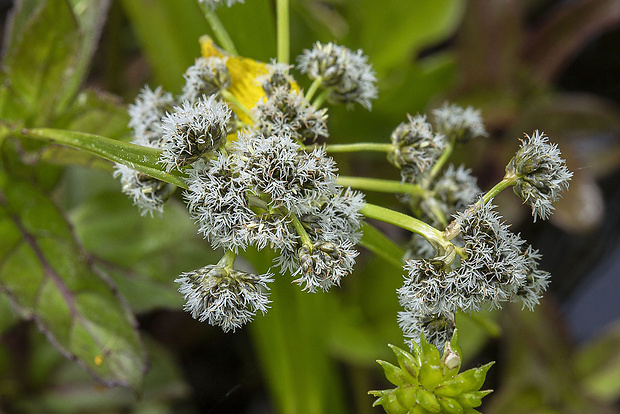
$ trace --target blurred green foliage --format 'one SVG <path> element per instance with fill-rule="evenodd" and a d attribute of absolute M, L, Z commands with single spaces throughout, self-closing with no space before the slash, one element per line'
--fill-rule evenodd
<path fill-rule="evenodd" d="M 183 302 L 172 281 L 179 273 L 215 262 L 218 255 L 199 237 L 180 200 L 172 200 L 162 218 L 141 217 L 111 176 L 111 164 L 87 153 L 23 139 L 20 128 L 55 127 L 124 140 L 130 135 L 123 100 L 97 90 L 123 87 L 122 98 L 131 101 L 144 82 L 179 93 L 185 69 L 199 56 L 198 37 L 211 32 L 195 1 L 143 0 L 17 0 L 5 26 L 0 100 L 0 411 L 23 413 L 124 412 L 148 413 L 193 412 L 219 404 L 194 395 L 182 370 L 180 349 L 198 351 L 217 329 L 185 318 L 189 333 L 164 342 L 161 332 L 179 332 L 170 325 L 136 327 L 135 316 L 143 323 L 160 312 L 179 313 Z M 620 149 L 620 110 L 601 97 L 561 93 L 553 84 L 561 70 L 588 40 L 620 22 L 618 0 L 580 0 L 556 6 L 533 27 L 525 14 L 543 1 L 423 0 L 291 0 L 292 57 L 320 39 L 363 49 L 378 72 L 380 93 L 372 112 L 331 107 L 329 123 L 332 142 L 388 141 L 391 130 L 409 114 L 421 112 L 447 98 L 480 107 L 494 139 L 463 150 L 461 157 L 467 165 L 499 175 L 521 132 L 541 126 L 567 153 L 570 168 L 578 173 L 554 224 L 573 232 L 593 229 L 601 219 L 602 196 L 595 180 L 618 168 Z M 395 291 L 403 281 L 398 247 L 373 227 L 368 227 L 362 245 L 380 255 L 362 254 L 355 272 L 338 290 L 310 295 L 278 277 L 271 291 L 272 309 L 240 334 L 243 346 L 230 351 L 257 362 L 273 408 L 281 413 L 375 413 L 367 389 L 384 387 L 375 359 L 390 357 L 386 344 L 403 342 L 395 317 L 399 309 Z M 568 412 L 595 407 L 608 410 L 620 394 L 616 332 L 575 352 L 544 314 L 511 313 L 457 317 L 465 364 L 470 363 L 491 337 L 504 333 L 509 362 L 501 372 L 495 399 L 487 412 Z M 267 62 L 276 51 L 274 2 L 264 0 L 246 0 L 246 4 L 217 10 L 242 55 Z M 395 179 L 399 175 L 374 154 L 353 159 L 344 154 L 337 158 L 342 174 L 365 174 Z M 269 254 L 248 252 L 246 265 L 264 273 L 271 265 Z M 580 154 L 585 142 L 603 133 L 613 136 L 611 144 Z M 380 227 L 397 245 L 406 242 L 406 234 Z M 126 389 L 99 389 L 97 383 L 126 385 L 141 397 L 137 399 Z M 516 218 L 527 211 L 505 204 Z M 396 199 L 381 197 L 382 204 L 397 204 Z M 530 335 L 514 329 L 531 327 Z"/>

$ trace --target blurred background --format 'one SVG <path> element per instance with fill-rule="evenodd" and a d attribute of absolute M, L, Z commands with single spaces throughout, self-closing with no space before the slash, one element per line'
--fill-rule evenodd
<path fill-rule="evenodd" d="M 490 136 L 457 149 L 453 161 L 473 169 L 482 189 L 488 189 L 500 179 L 523 134 L 539 129 L 557 143 L 575 176 L 550 221 L 532 223 L 529 208 L 508 191 L 495 200 L 508 223 L 544 255 L 540 267 L 552 273 L 550 290 L 534 313 L 509 305 L 501 311 L 457 318 L 466 367 L 495 360 L 484 387 L 494 389 L 480 410 L 487 413 L 620 413 L 620 108 L 620 0 L 407 0 L 291 0 L 291 56 L 295 56 L 318 40 L 362 49 L 376 69 L 380 92 L 372 110 L 329 108 L 330 142 L 388 142 L 391 131 L 410 114 L 426 113 L 448 101 L 480 109 Z M 4 297 L 0 297 L 0 413 L 381 413 L 366 391 L 390 387 L 375 359 L 395 360 L 386 344 L 404 344 L 395 316 L 399 308 L 395 291 L 402 282 L 402 270 L 363 250 L 355 273 L 329 293 L 306 294 L 290 284 L 288 276 L 278 277 L 272 292 L 273 305 L 269 313 L 233 335 L 199 322 L 181 310 L 183 302 L 172 280 L 180 273 L 215 262 L 219 257 L 197 233 L 180 199 L 172 200 L 161 219 L 140 216 L 112 177 L 110 164 L 64 167 L 53 193 L 97 267 L 111 276 L 137 315 L 151 361 L 144 392 L 138 400 L 129 391 L 99 387 L 79 366 L 64 359 L 46 341 L 33 323 L 20 321 Z M 94 30 L 98 38 L 84 89 L 105 98 L 108 121 L 94 125 L 78 112 L 71 127 L 119 139 L 130 140 L 124 105 L 131 103 L 144 84 L 180 93 L 184 71 L 200 55 L 198 37 L 211 32 L 197 5 L 191 0 L 71 0 L 76 14 L 95 6 L 100 12 Z M 267 0 L 246 0 L 246 4 L 217 9 L 241 55 L 268 62 L 275 54 L 275 4 Z M 399 173 L 379 154 L 335 154 L 342 174 L 399 180 Z M 248 252 L 242 265 L 264 271 L 272 265 L 268 254 Z M 395 196 L 367 193 L 368 201 L 404 211 Z M 404 245 L 409 236 L 398 229 L 374 223 L 392 239 Z M 15 2 L 0 1 L 3 32 Z M 33 7 L 42 0 L 15 1 L 21 7 Z M 49 162 L 63 164 L 52 153 Z"/>

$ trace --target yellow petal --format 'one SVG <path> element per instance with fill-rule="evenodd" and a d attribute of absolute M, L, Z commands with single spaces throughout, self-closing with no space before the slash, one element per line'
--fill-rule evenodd
<path fill-rule="evenodd" d="M 234 95 L 236 99 L 248 109 L 254 108 L 260 99 L 266 95 L 257 78 L 268 74 L 267 64 L 248 58 L 230 55 L 217 48 L 210 37 L 205 35 L 199 39 L 201 51 L 203 57 L 227 57 L 226 64 L 231 77 L 231 86 L 227 88 L 230 93 Z M 244 123 L 251 124 L 251 119 L 242 111 L 232 105 L 231 106 L 234 112 Z"/>

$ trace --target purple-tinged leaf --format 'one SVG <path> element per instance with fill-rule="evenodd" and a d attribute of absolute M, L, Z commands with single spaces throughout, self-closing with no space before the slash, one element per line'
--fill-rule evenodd
<path fill-rule="evenodd" d="M 29 184 L 15 180 L 6 180 L 0 189 L 0 232 L 2 239 L 0 246 L 0 291 L 8 295 L 17 311 L 24 318 L 33 320 L 54 346 L 69 359 L 76 361 L 101 382 L 108 386 L 126 386 L 139 393 L 146 368 L 145 354 L 133 315 L 107 279 L 93 270 L 89 258 L 75 239 L 68 223 L 49 199 Z"/>

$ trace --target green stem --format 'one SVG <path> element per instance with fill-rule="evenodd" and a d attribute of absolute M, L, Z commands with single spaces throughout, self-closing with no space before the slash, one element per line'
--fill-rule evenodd
<path fill-rule="evenodd" d="M 300 238 L 303 244 L 304 245 L 308 247 L 312 248 L 312 243 L 309 236 L 306 231 L 302 224 L 294 213 L 290 212 L 289 214 L 292 220 L 292 223 Z"/>
<path fill-rule="evenodd" d="M 341 144 L 329 145 L 325 146 L 326 152 L 331 153 L 338 153 L 359 152 L 363 151 L 374 152 L 381 152 L 385 153 L 390 151 L 392 147 L 392 144 L 374 143 L 357 143 L 353 144 Z M 307 146 L 305 150 L 310 150 L 315 146 Z"/>
<path fill-rule="evenodd" d="M 251 122 L 256 122 L 250 110 L 233 95 L 232 93 L 225 89 L 221 89 L 220 92 L 221 96 L 227 101 L 236 107 L 246 115 L 253 121 Z"/>
<path fill-rule="evenodd" d="M 289 4 L 288 0 L 277 0 L 277 54 L 278 62 L 288 64 L 290 59 L 290 33 L 289 10 Z"/>
<path fill-rule="evenodd" d="M 420 220 L 405 214 L 383 207 L 371 204 L 366 204 L 359 212 L 366 217 L 392 224 L 422 236 L 437 249 L 447 250 L 451 244 L 444 236 L 442 232 Z"/>
<path fill-rule="evenodd" d="M 306 97 L 307 101 L 311 101 L 314 95 L 321 85 L 322 83 L 322 78 L 320 77 L 316 79 L 315 79 L 311 85 L 308 89 L 308 90 L 305 97 Z"/>
<path fill-rule="evenodd" d="M 225 250 L 225 252 L 221 259 L 219 260 L 218 265 L 223 267 L 228 270 L 232 270 L 234 268 L 234 264 L 237 256 L 238 255 L 231 250 Z"/>
<path fill-rule="evenodd" d="M 423 195 L 427 192 L 417 184 L 403 183 L 398 181 L 360 177 L 356 177 L 340 176 L 337 181 L 337 183 L 345 187 L 349 187 L 362 190 L 381 192 L 406 194 L 415 195 Z"/>
<path fill-rule="evenodd" d="M 324 90 L 318 95 L 312 103 L 312 106 L 316 109 L 317 109 L 321 108 L 326 99 L 329 92 L 328 90 Z"/>
<path fill-rule="evenodd" d="M 200 6 L 206 19 L 214 33 L 220 46 L 228 53 L 234 55 L 238 55 L 235 45 L 226 29 L 217 15 L 214 10 L 203 2 L 199 1 Z"/>
<path fill-rule="evenodd" d="M 452 154 L 455 144 L 455 140 L 451 139 L 449 142 L 444 151 L 440 157 L 432 168 L 427 180 L 430 182 L 437 176 Z"/>
<path fill-rule="evenodd" d="M 487 192 L 482 198 L 482 202 L 487 203 L 505 189 L 516 184 L 518 177 L 511 175 L 510 176 L 506 175 L 503 179 Z"/>

